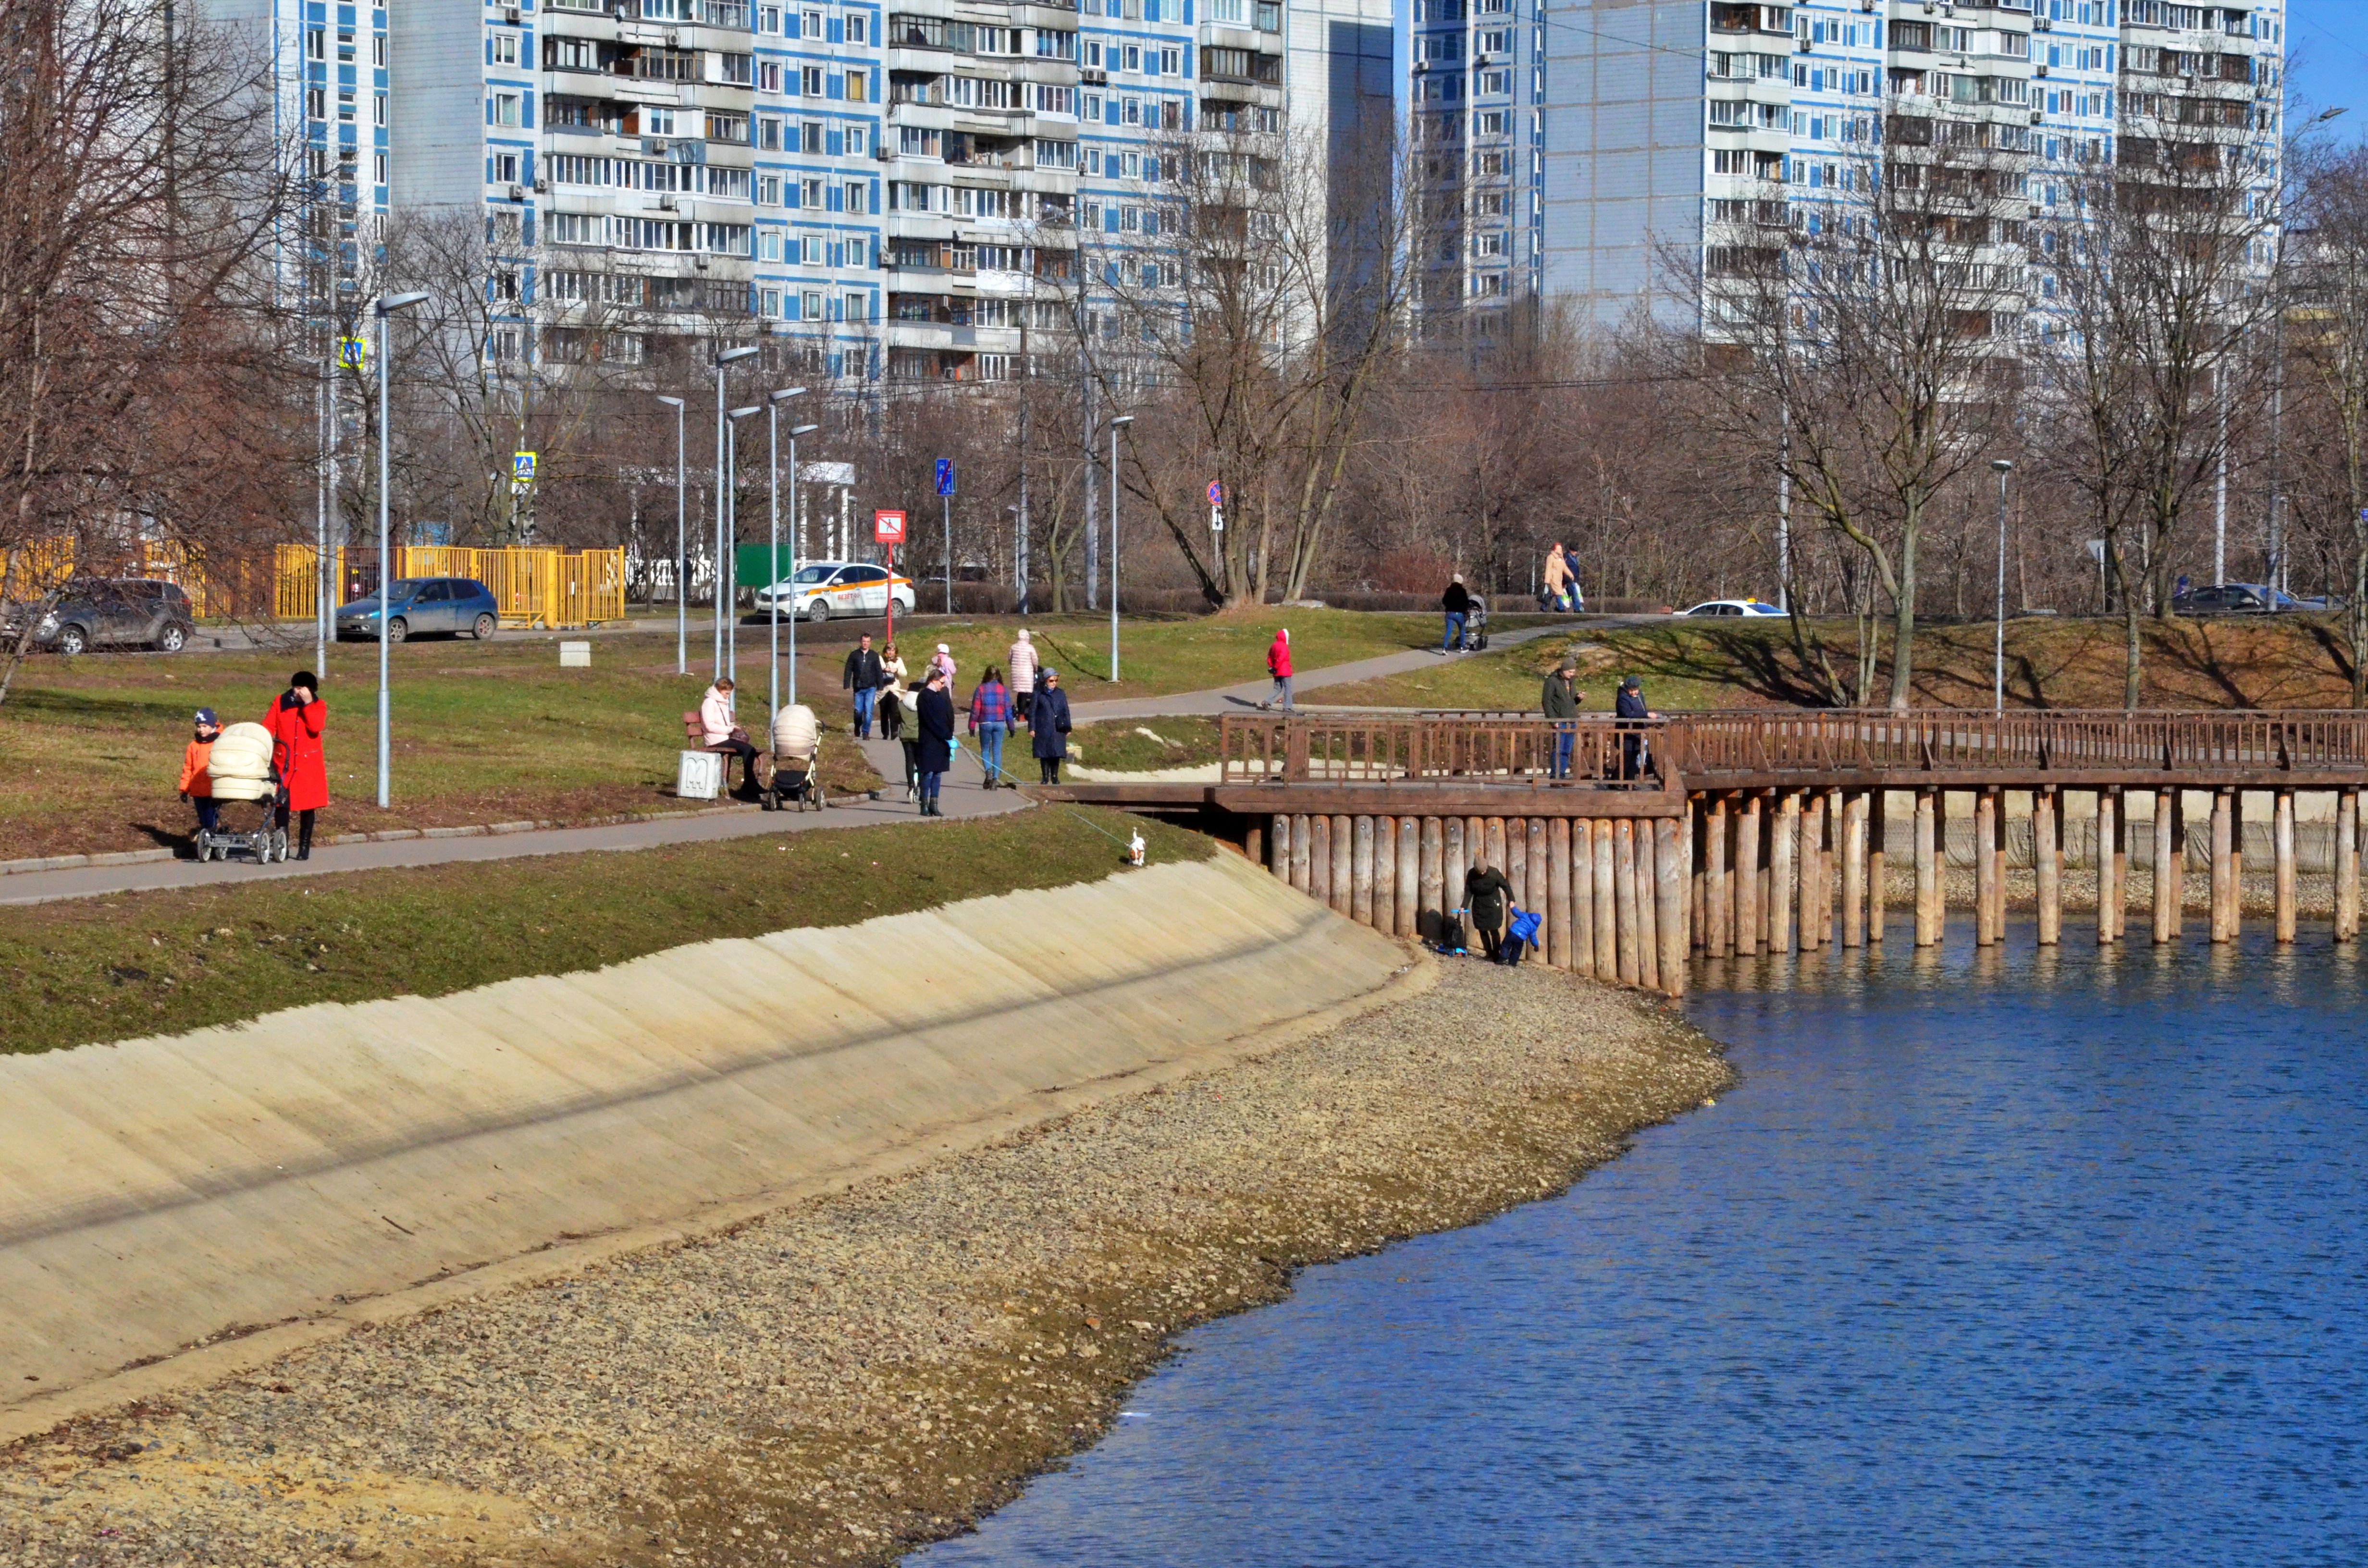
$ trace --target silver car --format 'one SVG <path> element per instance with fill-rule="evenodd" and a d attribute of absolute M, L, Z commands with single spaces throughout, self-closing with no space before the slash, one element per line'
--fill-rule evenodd
<path fill-rule="evenodd" d="M 387 640 L 399 642 L 419 634 L 457 635 L 465 632 L 482 641 L 495 636 L 499 625 L 499 606 L 490 589 L 476 580 L 455 578 L 398 579 L 389 586 Z M 336 634 L 341 638 L 376 639 L 379 633 L 380 596 L 374 591 L 337 608 L 336 614 Z"/>

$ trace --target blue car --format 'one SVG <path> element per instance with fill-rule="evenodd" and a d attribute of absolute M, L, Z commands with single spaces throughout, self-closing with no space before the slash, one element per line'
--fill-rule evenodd
<path fill-rule="evenodd" d="M 499 608 L 494 595 L 484 585 L 473 579 L 433 577 L 396 580 L 389 588 L 387 639 L 397 643 L 420 634 L 457 635 L 465 632 L 482 641 L 495 636 L 499 625 Z M 336 629 L 338 638 L 375 639 L 379 635 L 380 596 L 373 592 L 336 608 Z"/>

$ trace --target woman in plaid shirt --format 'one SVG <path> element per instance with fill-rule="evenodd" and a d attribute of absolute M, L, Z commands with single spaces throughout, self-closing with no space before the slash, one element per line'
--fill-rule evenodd
<path fill-rule="evenodd" d="M 1013 722 L 1012 702 L 997 665 L 988 665 L 973 694 L 969 719 L 969 732 L 978 740 L 980 758 L 985 773 L 984 789 L 998 788 L 1003 742 Z"/>

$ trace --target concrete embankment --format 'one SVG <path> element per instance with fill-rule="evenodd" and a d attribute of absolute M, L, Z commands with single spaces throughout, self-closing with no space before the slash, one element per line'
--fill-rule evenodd
<path fill-rule="evenodd" d="M 1102 1431 L 1180 1327 L 1279 1297 L 1295 1267 L 1474 1221 L 1549 1193 L 1621 1150 L 1630 1131 L 1693 1108 L 1729 1081 L 1715 1049 L 1666 1009 L 1545 969 L 1417 960 L 1382 1005 L 1231 1061 L 1205 1052 L 1199 1070 L 969 1150 L 772 1211 L 693 1240 L 589 1260 L 521 1289 L 485 1290 L 0 1450 L 0 1561 L 15 1568 L 198 1562 L 314 1568 L 323 1562 L 620 1568 L 891 1562 L 916 1543 L 953 1532 Z"/>
<path fill-rule="evenodd" d="M 565 1267 L 602 1248 L 655 1240 L 687 1221 L 712 1225 L 817 1187 L 973 1143 L 1224 1055 L 1229 1042 L 1373 995 L 1406 964 L 1401 948 L 1321 911 L 1239 863 L 1212 859 L 825 929 L 679 948 L 595 972 L 512 981 L 454 995 L 298 1008 L 243 1026 L 0 1061 L 0 1437 L 11 1436 L 480 1290 Z"/>

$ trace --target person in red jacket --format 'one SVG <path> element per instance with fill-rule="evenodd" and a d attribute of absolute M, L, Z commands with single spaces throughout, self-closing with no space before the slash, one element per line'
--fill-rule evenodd
<path fill-rule="evenodd" d="M 1267 660 L 1269 671 L 1274 685 L 1268 699 L 1258 704 L 1262 710 L 1271 710 L 1277 699 L 1281 699 L 1285 712 L 1296 715 L 1292 683 L 1293 671 L 1288 629 L 1281 629 L 1268 652 Z"/>
<path fill-rule="evenodd" d="M 273 763 L 284 791 L 277 811 L 278 826 L 284 832 L 293 812 L 298 822 L 297 860 L 307 859 L 317 811 L 328 802 L 328 790 L 322 739 L 325 722 L 325 705 L 317 695 L 317 678 L 312 672 L 300 670 L 291 676 L 289 689 L 274 701 L 263 722 L 274 736 Z"/>

